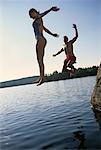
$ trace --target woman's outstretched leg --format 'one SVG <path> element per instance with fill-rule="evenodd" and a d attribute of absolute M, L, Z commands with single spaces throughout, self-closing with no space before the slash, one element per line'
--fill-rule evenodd
<path fill-rule="evenodd" d="M 38 85 L 41 85 L 44 81 L 44 64 L 43 59 L 42 57 L 39 61 L 39 65 L 40 75 L 40 79 Z"/>
<path fill-rule="evenodd" d="M 39 66 L 40 76 L 39 80 L 40 78 L 38 85 L 41 85 L 44 81 L 44 64 L 43 60 L 44 56 L 44 51 L 46 44 L 46 39 L 42 37 L 41 36 L 37 43 L 36 48 L 37 59 Z"/>

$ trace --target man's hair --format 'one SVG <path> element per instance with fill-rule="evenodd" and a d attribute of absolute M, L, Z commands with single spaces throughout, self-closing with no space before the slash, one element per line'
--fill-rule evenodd
<path fill-rule="evenodd" d="M 63 37 L 67 39 L 69 37 L 65 36 Z"/>
<path fill-rule="evenodd" d="M 63 36 L 65 37 L 63 38 L 68 40 L 68 37 L 67 36 Z"/>

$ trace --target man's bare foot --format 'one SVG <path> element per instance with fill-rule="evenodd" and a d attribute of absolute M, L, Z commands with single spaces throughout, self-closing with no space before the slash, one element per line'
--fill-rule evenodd
<path fill-rule="evenodd" d="M 70 72 L 70 77 L 73 77 L 75 73 L 76 69 L 74 68 L 75 69 L 71 69 Z"/>

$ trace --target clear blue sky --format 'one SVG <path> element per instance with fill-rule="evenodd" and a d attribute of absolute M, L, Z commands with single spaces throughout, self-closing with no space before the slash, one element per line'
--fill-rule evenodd
<path fill-rule="evenodd" d="M 65 58 L 65 54 L 63 53 L 54 58 L 51 54 L 55 53 L 62 48 L 63 44 L 63 36 L 66 35 L 71 39 L 74 35 L 74 30 L 72 27 L 73 23 L 77 24 L 79 35 L 78 39 L 74 45 L 74 52 L 77 58 L 77 62 L 74 67 L 89 67 L 95 65 L 99 65 L 101 60 L 101 43 L 100 45 L 101 37 L 101 0 L 0 0 L 0 58 L 0 81 L 10 80 L 13 79 L 31 76 L 35 75 L 39 75 L 39 70 L 36 58 L 36 53 L 35 49 L 36 41 L 33 30 L 32 25 L 32 20 L 28 14 L 29 9 L 33 7 L 42 12 L 48 9 L 53 6 L 56 6 L 60 8 L 60 11 L 56 12 L 51 12 L 43 18 L 44 24 L 48 29 L 54 33 L 58 33 L 60 35 L 59 38 L 55 38 L 45 33 L 44 34 L 47 40 L 47 45 L 45 51 L 45 55 L 44 59 L 45 65 L 45 73 L 47 74 L 52 73 L 56 70 L 60 72 L 62 68 L 63 62 Z"/>

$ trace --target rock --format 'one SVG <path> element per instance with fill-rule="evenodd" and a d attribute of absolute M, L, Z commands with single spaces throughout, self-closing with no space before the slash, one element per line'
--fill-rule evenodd
<path fill-rule="evenodd" d="M 94 109 L 101 111 L 101 63 L 98 69 L 96 81 L 96 84 L 93 91 L 91 98 L 91 103 Z"/>

